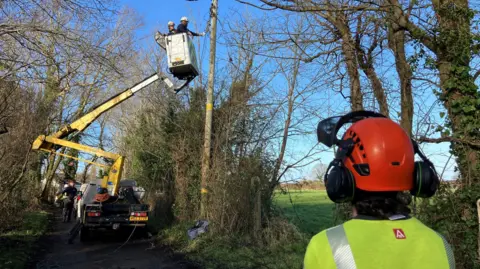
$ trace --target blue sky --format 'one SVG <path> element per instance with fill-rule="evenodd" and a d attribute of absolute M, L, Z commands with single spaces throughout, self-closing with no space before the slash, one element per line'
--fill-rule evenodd
<path fill-rule="evenodd" d="M 138 37 L 142 38 L 147 37 L 150 39 L 152 34 L 159 29 L 166 33 L 168 21 L 173 21 L 178 25 L 181 17 L 186 16 L 188 17 L 190 22 L 189 27 L 192 31 L 202 32 L 206 27 L 209 16 L 210 1 L 208 0 L 189 1 L 181 0 L 164 0 L 156 1 L 134 0 L 120 0 L 121 4 L 135 9 L 142 18 L 144 22 L 144 27 L 138 32 Z M 232 0 L 220 0 L 219 12 L 220 20 L 225 18 L 226 13 L 230 11 L 233 8 L 248 8 L 244 5 L 242 5 Z"/>
<path fill-rule="evenodd" d="M 153 42 L 153 33 L 158 30 L 166 33 L 166 26 L 168 21 L 173 21 L 178 25 L 179 21 L 182 16 L 187 16 L 190 21 L 189 28 L 194 31 L 201 32 L 205 30 L 209 17 L 210 0 L 199 0 L 195 2 L 180 0 L 143 1 L 141 0 L 121 0 L 121 5 L 135 9 L 143 20 L 143 26 L 137 33 L 140 46 L 150 46 Z M 454 165 L 454 158 L 449 159 L 448 148 L 447 142 L 442 144 L 437 144 L 423 145 L 424 151 L 436 165 L 439 172 L 443 171 L 447 163 L 447 168 L 445 169 L 444 178 L 451 179 L 455 176 L 453 169 Z M 234 11 L 240 12 L 247 11 L 252 14 L 262 14 L 259 10 L 240 4 L 233 0 L 219 0 L 219 29 L 222 29 L 222 23 L 226 20 L 231 18 Z M 289 140 L 289 148 L 300 152 L 299 156 L 315 144 L 316 136 L 313 134 L 306 137 L 299 137 Z M 296 179 L 305 176 L 312 177 L 312 170 L 319 162 L 315 162 L 300 169 L 291 171 L 288 175 L 287 179 Z M 201 41 L 207 43 L 200 46 L 204 49 L 197 48 L 199 57 L 203 67 L 207 67 L 208 45 L 208 37 L 204 37 Z M 223 65 L 222 61 L 227 58 L 227 49 L 221 45 L 217 45 L 217 56 L 219 60 L 216 64 Z M 318 155 L 321 159 L 321 163 L 328 164 L 333 157 L 332 152 L 325 152 Z M 428 106 L 435 101 L 431 99 L 419 104 Z M 316 127 L 317 121 L 312 123 L 312 132 Z M 206 74 L 208 70 L 204 69 L 202 73 Z M 332 96 L 333 99 L 338 99 L 338 96 Z"/>

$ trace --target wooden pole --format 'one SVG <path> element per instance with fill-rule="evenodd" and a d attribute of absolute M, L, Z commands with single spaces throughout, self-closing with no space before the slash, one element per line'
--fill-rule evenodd
<path fill-rule="evenodd" d="M 201 182 L 201 195 L 200 218 L 207 218 L 208 178 L 210 174 L 211 150 L 212 123 L 213 115 L 214 80 L 215 76 L 216 43 L 217 24 L 218 6 L 218 0 L 212 0 L 211 11 L 211 25 L 210 48 L 209 66 L 208 85 L 207 91 L 206 112 L 204 144 L 204 148 L 202 161 Z"/>
<path fill-rule="evenodd" d="M 479 225 L 479 234 L 477 239 L 478 249 L 477 248 L 478 258 L 476 259 L 480 260 L 480 199 L 478 199 L 476 203 L 477 207 L 477 212 L 478 218 L 477 218 Z"/>

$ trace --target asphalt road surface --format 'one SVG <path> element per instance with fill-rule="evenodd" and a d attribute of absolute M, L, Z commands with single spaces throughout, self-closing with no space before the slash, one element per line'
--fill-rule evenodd
<path fill-rule="evenodd" d="M 125 243 L 132 232 L 128 231 L 120 233 L 101 233 L 94 234 L 88 243 L 80 242 L 78 235 L 73 244 L 68 244 L 68 233 L 74 224 L 74 220 L 70 223 L 61 223 L 61 212 L 57 210 L 54 215 L 53 226 L 50 232 L 39 243 L 44 250 L 44 254 L 40 254 L 36 261 L 32 262 L 32 268 L 39 269 L 87 269 L 163 269 L 183 268 L 186 269 L 200 268 L 183 260 L 183 257 L 175 254 L 167 249 L 156 245 L 154 239 L 141 238 L 135 232 L 127 243 Z"/>

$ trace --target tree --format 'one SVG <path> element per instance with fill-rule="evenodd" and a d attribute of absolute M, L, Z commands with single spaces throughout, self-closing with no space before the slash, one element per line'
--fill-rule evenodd
<path fill-rule="evenodd" d="M 350 93 L 349 99 L 352 111 L 364 109 L 367 92 L 366 87 L 362 87 L 362 77 L 360 70 L 369 82 L 374 97 L 381 113 L 390 116 L 390 105 L 387 101 L 387 90 L 384 85 L 390 83 L 382 81 L 375 67 L 376 62 L 380 55 L 386 54 L 382 44 L 388 39 L 390 49 L 396 59 L 398 78 L 400 82 L 400 92 L 402 107 L 400 112 L 401 118 L 400 123 L 409 134 L 412 130 L 413 108 L 413 97 L 411 85 L 412 77 L 405 53 L 404 33 L 392 28 L 395 24 L 384 16 L 378 16 L 378 10 L 374 8 L 366 8 L 364 4 L 353 1 L 346 1 L 339 3 L 331 3 L 327 1 L 305 1 L 301 4 L 288 4 L 278 1 L 261 1 L 266 6 L 289 11 L 298 12 L 308 21 L 308 17 L 313 17 L 314 21 L 310 22 L 310 26 L 298 33 L 309 33 L 310 40 L 305 40 L 301 43 L 319 44 L 313 47 L 321 52 L 314 52 L 314 57 L 298 57 L 309 64 L 314 59 L 324 56 L 327 60 L 321 64 L 328 66 L 335 64 L 334 68 L 335 72 L 341 74 L 335 80 L 340 80 L 340 92 L 343 97 L 342 86 L 344 78 L 342 68 L 346 69 L 346 75 L 349 81 Z M 341 59 L 331 56 L 340 50 L 343 54 Z M 331 46 L 337 42 L 339 47 L 332 49 Z M 290 45 L 299 46 L 299 44 L 292 41 Z M 395 34 L 386 34 L 394 30 Z M 309 15 L 303 15 L 306 11 Z M 303 48 L 302 53 L 307 52 Z"/>
<path fill-rule="evenodd" d="M 0 53 L 0 81 L 9 87 L 1 87 L 0 93 L 4 101 L 0 118 L 0 127 L 3 131 L 1 151 L 18 153 L 5 155 L 0 170 L 10 172 L 1 174 L 0 181 L 5 187 L 0 189 L 0 200 L 9 199 L 15 196 L 14 202 L 4 203 L 7 212 L 24 209 L 36 200 L 31 197 L 41 196 L 45 199 L 50 199 L 52 183 L 58 178 L 57 170 L 65 167 L 69 174 L 76 176 L 76 160 L 71 167 L 72 159 L 62 163 L 63 158 L 43 153 L 35 154 L 30 153 L 31 144 L 37 135 L 51 133 L 67 122 L 71 122 L 88 111 L 96 101 L 109 95 L 109 86 L 120 85 L 124 80 L 119 70 L 132 65 L 135 51 L 132 46 L 133 32 L 139 21 L 135 15 L 127 10 L 118 13 L 111 1 L 48 1 L 23 0 L 19 1 L 3 1 L 0 5 L 0 9 L 3 15 L 0 19 L 0 45 L 3 49 Z M 89 134 L 85 136 L 74 136 L 69 138 L 77 141 L 88 140 Z M 41 185 L 41 181 L 45 183 L 40 196 L 37 190 Z M 75 157 L 80 156 L 77 152 L 68 152 Z M 118 18 L 124 22 L 116 24 Z M 18 186 L 22 186 L 22 191 L 18 192 Z M 0 222 L 0 229 L 6 227 Z M 64 148 L 58 153 L 66 153 Z"/>

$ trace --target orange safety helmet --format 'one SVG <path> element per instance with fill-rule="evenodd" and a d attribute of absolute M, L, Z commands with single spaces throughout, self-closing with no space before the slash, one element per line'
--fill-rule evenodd
<path fill-rule="evenodd" d="M 329 198 L 335 202 L 345 202 L 354 199 L 356 189 L 372 192 L 389 192 L 409 190 L 415 196 L 425 198 L 433 196 L 439 184 L 439 180 L 433 165 L 419 149 L 417 143 L 409 137 L 407 133 L 398 124 L 378 113 L 369 111 L 355 111 L 340 117 L 331 117 L 320 122 L 317 129 L 318 141 L 330 147 L 334 145 L 338 146 L 335 158 L 330 164 L 325 175 L 325 184 Z M 347 129 L 341 140 L 337 138 L 337 132 L 347 123 L 353 123 L 351 127 Z M 422 161 L 415 162 L 414 158 L 415 152 L 421 157 Z"/>
<path fill-rule="evenodd" d="M 354 142 L 354 146 L 349 156 L 343 162 L 346 168 L 352 172 L 355 178 L 356 188 L 367 191 L 400 191 L 411 190 L 413 186 L 414 164 L 414 151 L 412 142 L 410 138 L 400 125 L 387 118 L 368 118 L 353 124 L 345 133 L 344 139 L 352 139 Z"/>

